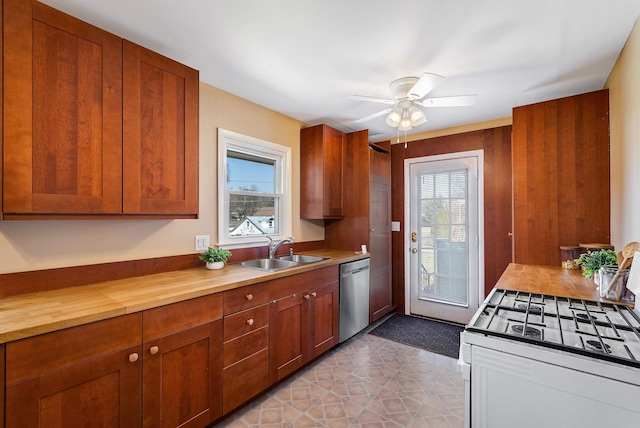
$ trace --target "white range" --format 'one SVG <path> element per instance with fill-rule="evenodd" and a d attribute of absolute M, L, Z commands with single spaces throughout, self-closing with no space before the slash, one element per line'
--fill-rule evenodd
<path fill-rule="evenodd" d="M 479 428 L 535 428 L 608 427 L 625 428 L 640 427 L 640 311 L 623 304 L 616 304 L 500 289 L 494 289 L 462 333 L 459 364 L 465 380 L 466 396 L 466 427 Z"/>

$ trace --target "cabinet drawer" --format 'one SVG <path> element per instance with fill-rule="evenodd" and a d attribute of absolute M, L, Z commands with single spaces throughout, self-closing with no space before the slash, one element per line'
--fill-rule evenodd
<path fill-rule="evenodd" d="M 269 305 L 267 304 L 232 315 L 224 317 L 224 340 L 225 342 L 240 336 L 251 332 L 268 325 L 269 319 Z"/>
<path fill-rule="evenodd" d="M 295 294 L 301 293 L 321 285 L 335 281 L 339 279 L 339 266 L 335 265 L 299 274 L 281 278 L 270 282 L 270 293 L 271 299 L 276 300 Z"/>
<path fill-rule="evenodd" d="M 109 319 L 8 343 L 6 347 L 6 381 L 7 385 L 54 370 L 103 355 L 141 343 L 141 317 L 139 313 Z"/>
<path fill-rule="evenodd" d="M 268 387 L 268 350 L 264 350 L 231 366 L 224 369 L 223 374 L 223 413 L 227 413 L 253 397 L 264 390 Z"/>
<path fill-rule="evenodd" d="M 143 327 L 144 341 L 146 341 L 163 336 L 217 319 L 222 318 L 222 295 L 218 293 L 147 310 L 143 312 Z"/>
<path fill-rule="evenodd" d="M 223 367 L 225 368 L 257 352 L 267 348 L 269 343 L 269 326 L 265 326 L 257 330 L 224 343 L 223 348 Z"/>
<path fill-rule="evenodd" d="M 268 283 L 260 283 L 254 285 L 243 287 L 234 290 L 224 291 L 224 314 L 226 315 L 266 303 L 269 299 L 269 288 Z"/>

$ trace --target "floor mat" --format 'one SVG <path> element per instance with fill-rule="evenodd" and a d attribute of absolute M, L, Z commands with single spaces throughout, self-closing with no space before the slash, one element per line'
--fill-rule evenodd
<path fill-rule="evenodd" d="M 413 346 L 432 352 L 448 356 L 454 358 L 458 358 L 460 338 L 460 334 L 465 327 L 456 325 L 418 317 L 399 314 L 395 314 L 380 325 L 369 332 L 371 334 L 394 341 Z"/>

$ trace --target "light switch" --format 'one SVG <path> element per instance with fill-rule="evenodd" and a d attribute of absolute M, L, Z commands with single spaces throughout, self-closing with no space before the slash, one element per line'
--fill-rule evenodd
<path fill-rule="evenodd" d="M 398 221 L 392 221 L 391 224 L 391 231 L 400 231 L 400 222 Z"/>
<path fill-rule="evenodd" d="M 207 250 L 210 245 L 210 235 L 198 235 L 196 236 L 195 237 L 195 251 L 203 251 Z"/>

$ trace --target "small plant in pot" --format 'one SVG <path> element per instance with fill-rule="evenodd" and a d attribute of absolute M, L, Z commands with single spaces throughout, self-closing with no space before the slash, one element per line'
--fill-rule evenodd
<path fill-rule="evenodd" d="M 598 251 L 588 251 L 587 253 L 581 254 L 579 258 L 574 261 L 581 266 L 584 276 L 590 279 L 594 279 L 594 274 L 599 271 L 600 267 L 607 265 L 612 265 L 617 266 L 618 262 L 615 250 L 605 249 Z"/>
<path fill-rule="evenodd" d="M 232 255 L 230 251 L 225 249 L 219 248 L 208 247 L 208 249 L 200 253 L 199 259 L 205 261 L 207 269 L 221 269 L 227 261 Z"/>

